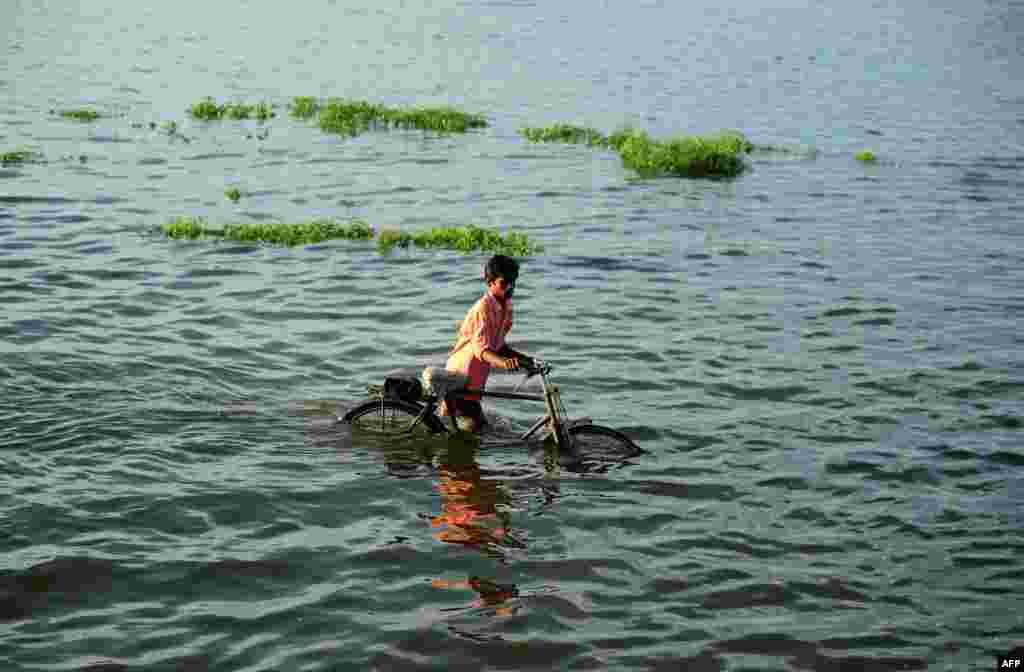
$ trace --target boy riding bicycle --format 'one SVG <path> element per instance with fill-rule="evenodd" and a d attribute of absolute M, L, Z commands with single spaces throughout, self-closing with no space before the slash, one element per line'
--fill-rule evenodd
<path fill-rule="evenodd" d="M 448 371 L 468 376 L 470 388 L 483 390 L 492 367 L 515 371 L 531 363 L 531 358 L 506 345 L 505 338 L 512 326 L 512 298 L 519 271 L 519 263 L 506 255 L 494 255 L 485 264 L 483 277 L 488 290 L 470 309 L 461 323 L 454 346 L 450 352 L 445 367 Z M 478 394 L 452 399 L 441 404 L 440 414 L 454 416 L 459 429 L 478 433 L 485 423 Z"/>

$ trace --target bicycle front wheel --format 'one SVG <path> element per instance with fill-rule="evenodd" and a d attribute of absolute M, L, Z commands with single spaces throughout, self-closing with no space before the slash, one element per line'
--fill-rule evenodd
<path fill-rule="evenodd" d="M 347 412 L 341 419 L 356 430 L 389 436 L 418 435 L 427 435 L 443 432 L 444 428 L 436 417 L 430 413 L 417 423 L 416 420 L 420 415 L 424 407 L 416 403 L 393 399 L 370 400 Z"/>
<path fill-rule="evenodd" d="M 624 434 L 616 430 L 599 425 L 589 424 L 582 424 L 569 427 L 567 432 L 575 454 L 578 458 L 617 461 L 640 455 L 644 451 Z"/>

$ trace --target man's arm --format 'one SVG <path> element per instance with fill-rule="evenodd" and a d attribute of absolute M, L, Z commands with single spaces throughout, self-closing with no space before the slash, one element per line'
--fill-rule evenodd
<path fill-rule="evenodd" d="M 515 367 L 506 367 L 515 370 L 521 367 L 532 365 L 533 361 L 531 357 L 513 349 L 506 344 L 498 353 L 500 357 L 515 360 Z"/>

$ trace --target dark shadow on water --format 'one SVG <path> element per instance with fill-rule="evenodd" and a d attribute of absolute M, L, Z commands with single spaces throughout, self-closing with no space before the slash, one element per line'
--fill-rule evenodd
<path fill-rule="evenodd" d="M 92 595 L 107 593 L 114 583 L 115 563 L 111 560 L 75 556 L 57 558 L 33 566 L 23 571 L 0 573 L 0 622 L 21 620 L 35 617 L 37 611 L 53 607 L 78 606 L 85 603 Z"/>

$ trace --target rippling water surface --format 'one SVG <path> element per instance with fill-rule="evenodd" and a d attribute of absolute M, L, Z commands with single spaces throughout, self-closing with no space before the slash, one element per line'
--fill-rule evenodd
<path fill-rule="evenodd" d="M 1024 100 L 1021 2 L 732 3 L 336 2 L 71 3 L 16 0 L 0 7 L 0 151 L 34 149 L 43 160 L 0 169 L 0 665 L 6 670 L 649 669 L 840 670 L 991 669 L 994 655 L 1024 643 L 1022 376 Z M 363 218 L 379 229 L 471 224 L 526 233 L 546 248 L 523 262 L 513 342 L 552 361 L 570 413 L 623 429 L 648 452 L 625 463 L 572 470 L 524 447 L 451 441 L 387 444 L 353 436 L 331 422 L 388 372 L 442 362 L 461 316 L 481 291 L 479 255 L 406 249 L 383 257 L 371 243 L 342 241 L 297 248 L 164 239 L 159 226 L 176 215 L 204 216 L 214 223 Z M 646 129 L 658 137 L 738 128 L 759 145 L 748 172 L 732 181 L 635 178 L 615 155 L 582 147 L 526 144 L 517 128 L 558 122 Z M 488 116 L 491 127 L 463 135 L 384 131 L 342 140 L 285 114 L 293 95 L 352 97 L 390 104 L 449 104 Z M 183 110 L 203 97 L 279 106 L 272 122 L 195 123 Z M 535 408 L 492 406 L 502 423 L 525 426 Z M 62 119 L 54 111 L 85 106 L 104 115 L 89 125 Z M 864 148 L 879 154 L 875 165 L 853 159 Z"/>

